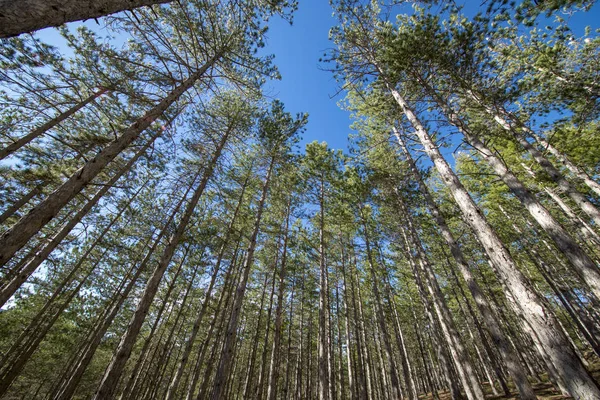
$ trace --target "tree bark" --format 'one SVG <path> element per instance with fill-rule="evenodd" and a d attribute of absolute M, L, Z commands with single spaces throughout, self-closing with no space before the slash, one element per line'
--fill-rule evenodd
<path fill-rule="evenodd" d="M 73 0 L 1 0 L 0 5 L 0 38 L 16 36 L 22 33 L 30 32 L 49 27 L 56 27 L 68 22 L 91 19 L 139 7 L 171 2 L 168 0 L 103 0 L 99 1 L 87 0 L 83 1 Z"/>
<path fill-rule="evenodd" d="M 40 186 L 36 186 L 31 190 L 21 197 L 14 203 L 5 210 L 0 216 L 0 224 L 2 224 L 9 218 L 13 215 L 22 207 L 38 194 L 41 192 Z"/>
<path fill-rule="evenodd" d="M 278 286 L 277 301 L 275 312 L 275 321 L 273 343 L 269 371 L 267 398 L 269 400 L 276 400 L 279 376 L 280 354 L 279 356 L 282 332 L 282 319 L 285 286 L 288 243 L 289 237 L 289 226 L 291 211 L 291 196 L 288 201 L 286 213 L 284 232 L 283 248 L 282 252 Z"/>
<path fill-rule="evenodd" d="M 7 274 L 14 277 L 9 281 L 0 289 L 0 307 L 6 303 L 18 289 L 36 270 L 59 245 L 62 241 L 72 230 L 102 198 L 114 185 L 122 176 L 128 172 L 135 163 L 146 151 L 152 144 L 159 135 L 155 135 L 130 159 L 124 167 L 123 167 L 82 207 L 40 251 L 34 258 L 21 268 L 16 267 Z"/>
<path fill-rule="evenodd" d="M 421 84 L 443 110 L 450 123 L 458 128 L 465 138 L 467 142 L 477 149 L 482 156 L 524 206 L 536 221 L 552 239 L 556 245 L 566 256 L 577 273 L 590 287 L 595 295 L 600 298 L 600 270 L 594 262 L 569 234 L 554 218 L 549 212 L 517 177 L 511 172 L 506 164 L 497 156 L 475 135 L 471 133 L 469 129 L 458 116 L 425 81 L 419 78 Z"/>
<path fill-rule="evenodd" d="M 442 237 L 450 249 L 452 255 L 483 318 L 485 325 L 501 355 L 504 362 L 516 385 L 523 400 L 534 400 L 536 397 L 530 384 L 527 379 L 527 375 L 520 364 L 516 354 L 500 328 L 492 311 L 479 285 L 473 276 L 464 255 L 445 220 L 423 180 L 406 145 L 400 136 L 398 131 L 394 130 L 397 139 L 406 157 L 413 176 L 417 181 L 419 190 L 424 197 L 427 205 L 438 226 Z"/>

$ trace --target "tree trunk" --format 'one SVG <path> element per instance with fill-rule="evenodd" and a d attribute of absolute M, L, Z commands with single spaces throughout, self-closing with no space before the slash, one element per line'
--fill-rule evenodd
<path fill-rule="evenodd" d="M 183 261 L 175 272 L 165 294 L 164 299 L 161 304 L 158 311 L 154 322 L 140 351 L 138 359 L 133 369 L 130 374 L 124 389 L 121 394 L 120 400 L 127 400 L 133 397 L 134 390 L 140 374 L 140 370 L 146 360 L 150 345 L 161 320 L 169 299 L 174 288 L 178 277 L 183 267 Z M 182 202 L 187 196 L 188 195 L 183 195 Z M 157 245 L 161 238 L 154 243 Z M 170 226 L 170 221 L 169 223 L 164 226 Z M 171 214 L 173 219 L 175 214 Z"/>
<path fill-rule="evenodd" d="M 362 207 L 359 211 L 363 227 L 367 258 L 372 281 L 373 291 L 375 298 L 375 302 L 374 306 L 381 334 L 383 338 L 386 354 L 390 364 L 391 384 L 393 390 L 392 397 L 399 400 L 402 396 L 396 363 L 394 359 L 394 353 L 392 348 L 388 330 L 385 323 L 386 318 L 383 310 L 383 306 L 378 284 L 379 278 L 376 272 L 371 250 L 370 239 L 366 219 L 364 215 Z"/>
<path fill-rule="evenodd" d="M 0 160 L 3 159 L 43 134 L 57 125 L 108 91 L 106 88 L 101 88 L 100 90 L 87 97 L 86 99 L 73 106 L 69 109 L 61 113 L 39 127 L 33 130 L 26 135 L 0 150 Z M 0 0 L 0 26 L 2 26 L 2 22 L 4 11 L 2 8 L 6 2 L 15 3 L 17 2 L 13 0 Z M 19 5 L 22 5 L 23 1 L 21 1 Z M 44 5 L 49 2 L 43 2 Z M 3 30 L 0 27 L 0 32 Z"/>
<path fill-rule="evenodd" d="M 475 135 L 471 133 L 469 129 L 457 115 L 433 90 L 426 82 L 420 79 L 421 84 L 431 96 L 435 98 L 437 103 L 444 111 L 450 123 L 457 127 L 467 141 L 477 150 L 529 212 L 536 221 L 553 240 L 556 245 L 569 260 L 574 269 L 590 287 L 596 296 L 600 298 L 600 271 L 594 262 L 569 234 L 553 217 L 548 211 L 509 169 L 507 165 L 497 156 Z M 599 218 L 596 223 L 600 224 L 600 213 Z M 522 138 L 518 141 L 527 141 Z M 544 161 L 549 164 L 548 160 Z"/>
<path fill-rule="evenodd" d="M 328 311 L 327 307 L 328 303 L 327 270 L 325 259 L 324 226 L 324 186 L 323 177 L 321 177 L 320 187 L 319 204 L 320 219 L 319 220 L 319 260 L 320 274 L 319 297 L 319 351 L 318 355 L 319 365 L 319 400 L 329 400 L 330 388 L 329 389 L 330 361 L 329 345 L 328 340 L 329 334 Z"/>
<path fill-rule="evenodd" d="M 279 278 L 276 309 L 275 312 L 275 321 L 273 343 L 269 371 L 267 396 L 267 400 L 276 400 L 279 376 L 280 354 L 280 347 L 282 332 L 282 319 L 285 285 L 287 262 L 287 255 L 289 235 L 289 225 L 290 219 L 292 198 L 289 197 L 286 213 L 284 232 L 283 248 L 279 273 Z"/>
<path fill-rule="evenodd" d="M 0 5 L 0 38 L 16 36 L 22 33 L 30 32 L 49 27 L 56 27 L 68 22 L 91 19 L 139 7 L 171 2 L 168 0 L 112 0 L 90 1 L 67 0 L 63 1 L 55 0 L 1 0 Z"/>
<path fill-rule="evenodd" d="M 581 180 L 600 198 L 600 184 L 591 178 L 585 171 L 569 160 L 567 156 L 563 154 L 542 137 L 524 126 L 522 126 L 525 132 L 532 136 L 540 145 L 546 149 L 555 157 L 567 167 L 572 174 Z"/>
<path fill-rule="evenodd" d="M 18 200 L 6 209 L 0 216 L 0 224 L 2 224 L 9 218 L 13 215 L 22 207 L 26 204 L 33 198 L 41 192 L 40 186 L 36 186 L 26 194 L 18 199 Z"/>
<path fill-rule="evenodd" d="M 53 400 L 66 400 L 71 399 L 84 373 L 91 361 L 102 339 L 117 315 L 141 274 L 144 272 L 152 254 L 160 241 L 159 237 L 140 265 L 127 286 L 119 296 L 118 300 L 110 309 L 107 315 L 101 323 L 88 339 L 84 350 L 81 355 L 77 364 L 70 374 L 69 378 L 64 383 L 61 389 L 53 398 Z M 188 252 L 186 248 L 179 269 L 183 264 Z"/>
<path fill-rule="evenodd" d="M 552 164 L 535 146 L 528 142 L 526 138 L 516 130 L 517 127 L 506 119 L 506 115 L 501 111 L 497 111 L 493 108 L 487 105 L 472 91 L 470 96 L 477 101 L 494 119 L 503 129 L 512 134 L 517 141 L 534 159 L 548 175 L 555 184 L 571 197 L 574 202 L 595 222 L 596 226 L 600 226 L 600 210 L 595 206 L 567 180 L 564 177 L 559 170 L 555 168 Z"/>
<path fill-rule="evenodd" d="M 37 254 L 24 266 L 18 269 L 16 268 L 8 272 L 8 275 L 14 277 L 0 289 L 0 307 L 6 303 L 18 289 L 36 270 L 59 245 L 62 241 L 113 186 L 123 175 L 127 173 L 134 164 L 146 151 L 152 144 L 159 135 L 154 135 L 124 166 L 88 201 L 85 204 Z"/>
<path fill-rule="evenodd" d="M 504 362 L 516 385 L 523 400 L 534 400 L 536 397 L 527 379 L 527 375 L 520 364 L 516 354 L 500 328 L 492 311 L 479 285 L 473 276 L 464 255 L 452 233 L 423 180 L 406 145 L 396 129 L 395 134 L 407 160 L 413 176 L 416 180 L 420 191 L 424 197 L 427 205 L 438 226 L 442 237 L 450 249 L 452 255 L 483 318 L 487 329 L 501 355 Z"/>

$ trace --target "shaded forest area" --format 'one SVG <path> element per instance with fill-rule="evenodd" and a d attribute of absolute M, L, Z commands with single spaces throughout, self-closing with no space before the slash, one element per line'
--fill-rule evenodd
<path fill-rule="evenodd" d="M 594 26 L 577 35 L 569 16 L 590 11 L 593 0 L 520 1 L 490 0 L 464 8 L 452 1 L 391 1 L 331 0 L 337 23 L 330 31 L 331 47 L 320 63 L 336 79 L 345 97 L 339 105 L 353 114 L 349 154 L 317 141 L 299 147 L 309 116 L 264 95 L 265 85 L 280 74 L 264 40 L 272 17 L 293 21 L 293 12 L 304 4 L 286 0 L 105 0 L 91 3 L 74 0 L 0 0 L 0 307 L 0 397 L 4 399 L 287 399 L 559 399 L 600 400 L 600 37 Z M 45 27 L 58 27 L 66 45 L 60 49 L 44 42 Z M 84 25 L 74 29 L 63 23 L 97 18 L 102 34 Z"/>

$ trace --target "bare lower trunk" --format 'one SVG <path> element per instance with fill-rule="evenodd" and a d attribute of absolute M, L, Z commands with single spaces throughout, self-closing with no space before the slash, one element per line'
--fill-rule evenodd
<path fill-rule="evenodd" d="M 0 216 L 0 224 L 2 224 L 9 218 L 15 214 L 18 210 L 29 202 L 33 198 L 41 192 L 40 187 L 36 186 L 31 190 L 21 197 L 14 203 L 5 210 Z"/>
<path fill-rule="evenodd" d="M 84 350 L 81 355 L 78 363 L 70 374 L 69 378 L 64 384 L 60 391 L 52 398 L 55 400 L 65 400 L 69 399 L 73 396 L 74 392 L 106 332 L 114 320 L 132 289 L 147 265 L 148 261 L 156 246 L 160 240 L 156 240 L 154 246 L 149 252 L 145 260 L 147 262 L 142 262 L 128 284 L 120 295 L 118 301 L 112 306 L 104 319 L 101 323 L 89 337 Z"/>
<path fill-rule="evenodd" d="M 377 316 L 377 320 L 384 343 L 387 358 L 390 364 L 391 384 L 393 392 L 391 397 L 399 400 L 402 396 L 396 363 L 394 359 L 394 353 L 391 344 L 391 342 L 385 321 L 386 319 L 384 314 L 382 301 L 379 289 L 379 278 L 376 272 L 373 258 L 371 250 L 370 239 L 366 219 L 361 208 L 360 212 L 364 233 L 366 249 L 367 259 L 372 280 L 373 292 L 375 296 L 375 302 L 374 306 Z"/>
<path fill-rule="evenodd" d="M 99 1 L 57 0 L 1 0 L 0 5 L 0 38 L 4 38 L 18 35 L 22 33 L 30 32 L 49 27 L 56 27 L 68 22 L 98 18 L 109 14 L 155 4 L 168 3 L 170 0 L 103 0 Z"/>
<path fill-rule="evenodd" d="M 267 396 L 267 400 L 276 400 L 277 396 L 277 385 L 279 377 L 280 351 L 280 345 L 282 333 L 282 319 L 285 286 L 287 254 L 289 234 L 289 225 L 291 209 L 291 196 L 287 207 L 284 231 L 283 250 L 280 267 L 276 309 L 275 312 L 275 322 L 273 344 L 270 363 L 269 372 Z"/>

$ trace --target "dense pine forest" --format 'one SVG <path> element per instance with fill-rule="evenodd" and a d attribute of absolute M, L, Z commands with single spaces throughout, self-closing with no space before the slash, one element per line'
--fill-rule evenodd
<path fill-rule="evenodd" d="M 347 131 L 323 133 L 322 141 L 303 141 L 310 116 L 302 110 L 292 110 L 264 89 L 279 76 L 276 55 L 269 52 L 268 27 L 275 20 L 293 23 L 294 14 L 306 4 L 290 0 L 0 0 L 0 399 L 184 400 L 207 399 L 436 399 L 600 399 L 600 29 L 571 24 L 572 15 L 598 12 L 592 0 L 468 1 L 330 0 L 336 24 L 329 33 L 330 46 L 317 64 L 340 88 L 334 100 L 353 117 Z M 326 136 L 349 134 L 349 150 L 331 149 Z M 49 28 L 61 34 L 63 46 L 44 41 Z"/>

